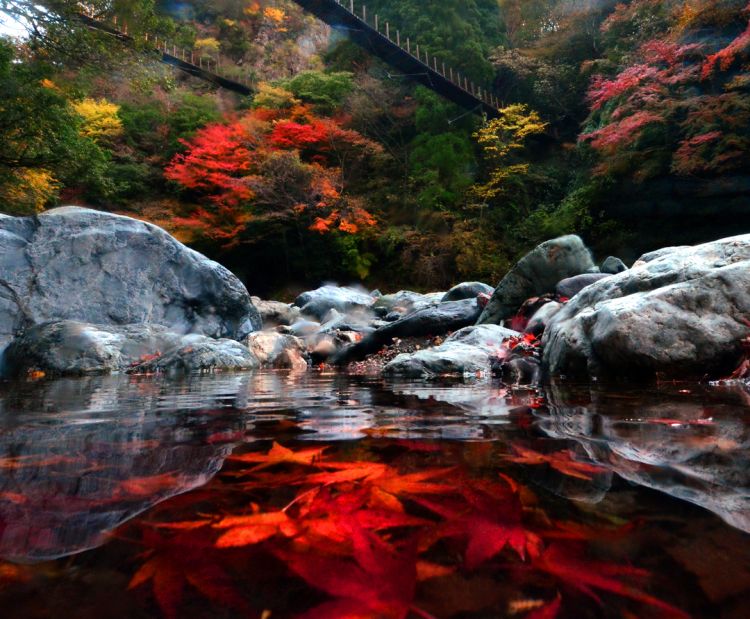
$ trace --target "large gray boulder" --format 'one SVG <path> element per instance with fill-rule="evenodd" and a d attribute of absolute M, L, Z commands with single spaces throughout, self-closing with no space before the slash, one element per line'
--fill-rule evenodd
<path fill-rule="evenodd" d="M 750 334 L 750 235 L 743 235 L 692 247 L 667 248 L 645 255 L 629 270 L 594 283 L 579 293 L 555 316 L 544 335 L 544 365 L 553 375 L 617 377 L 654 377 L 656 373 L 680 378 L 704 376 L 728 371 L 739 361 L 741 340 Z"/>
<path fill-rule="evenodd" d="M 259 361 L 262 367 L 282 369 L 307 369 L 308 365 L 306 358 L 306 349 L 303 341 L 295 336 L 272 331 L 264 331 L 251 334 L 246 341 L 250 350 Z"/>
<path fill-rule="evenodd" d="M 504 341 L 521 334 L 497 325 L 477 325 L 463 328 L 452 334 L 440 346 L 399 355 L 384 367 L 384 374 L 411 377 L 427 377 L 449 375 L 489 375 L 492 368 L 492 361 L 502 354 Z"/>
<path fill-rule="evenodd" d="M 4 373 L 11 376 L 21 376 L 40 371 L 52 376 L 105 374 L 126 371 L 149 373 L 178 370 L 185 371 L 215 369 L 229 370 L 252 369 L 259 367 L 259 363 L 249 350 L 234 340 L 209 338 L 198 334 L 178 334 L 158 325 L 127 325 L 121 326 L 99 325 L 59 319 L 31 327 L 7 346 L 4 357 Z"/>
<path fill-rule="evenodd" d="M 253 304 L 258 311 L 262 321 L 263 328 L 269 328 L 281 325 L 288 326 L 292 324 L 299 319 L 300 313 L 300 309 L 284 302 L 268 300 L 263 300 L 258 297 L 253 296 L 251 299 Z"/>
<path fill-rule="evenodd" d="M 526 299 L 554 292 L 556 286 L 561 280 L 587 272 L 594 267 L 590 252 L 578 236 L 570 235 L 547 241 L 543 243 L 521 259 L 499 283 L 479 320 L 479 324 L 493 323 L 498 324 L 514 315 Z"/>
<path fill-rule="evenodd" d="M 120 325 L 146 323 L 165 326 L 176 332 L 240 339 L 260 327 L 260 318 L 241 282 L 225 268 L 183 245 L 163 230 L 153 225 L 127 217 L 75 207 L 62 207 L 31 217 L 0 217 L 0 351 L 23 328 L 54 319 L 69 319 L 98 324 Z"/>
<path fill-rule="evenodd" d="M 432 293 L 424 294 L 406 290 L 402 290 L 395 293 L 380 296 L 375 302 L 372 307 L 373 311 L 378 315 L 384 317 L 390 314 L 396 314 L 403 316 L 413 311 L 435 305 L 442 300 L 444 293 Z"/>

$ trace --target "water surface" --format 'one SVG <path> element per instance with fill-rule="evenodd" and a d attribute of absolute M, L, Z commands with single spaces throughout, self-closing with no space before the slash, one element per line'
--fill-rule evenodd
<path fill-rule="evenodd" d="M 678 616 L 744 618 L 750 615 L 750 456 L 748 426 L 750 395 L 744 388 L 669 385 L 647 390 L 607 389 L 595 386 L 554 386 L 541 391 L 513 390 L 495 381 L 455 382 L 395 382 L 377 378 L 320 372 L 300 373 L 269 372 L 197 375 L 178 380 L 155 377 L 98 377 L 6 383 L 0 389 L 0 603 L 4 617 L 336 617 L 626 617 Z M 278 514 L 290 522 L 258 525 L 261 514 Z M 321 572 L 348 576 L 320 580 Z"/>

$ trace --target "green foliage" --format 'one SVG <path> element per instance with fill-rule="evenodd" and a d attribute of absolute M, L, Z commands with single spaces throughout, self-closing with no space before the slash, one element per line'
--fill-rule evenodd
<path fill-rule="evenodd" d="M 299 100 L 314 105 L 317 112 L 324 114 L 329 114 L 341 107 L 345 99 L 354 89 L 353 75 L 348 72 L 338 72 L 326 73 L 318 71 L 303 71 L 291 79 L 282 82 L 281 86 L 290 92 Z"/>

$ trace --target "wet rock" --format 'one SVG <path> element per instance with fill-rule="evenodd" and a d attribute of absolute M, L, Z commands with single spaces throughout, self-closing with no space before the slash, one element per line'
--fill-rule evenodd
<path fill-rule="evenodd" d="M 258 359 L 243 345 L 235 340 L 223 339 L 212 339 L 197 335 L 187 335 L 183 345 L 172 349 L 160 355 L 137 364 L 129 368 L 127 373 L 141 374 L 164 373 L 186 373 L 198 371 L 237 371 L 257 369 L 260 365 Z"/>
<path fill-rule="evenodd" d="M 628 270 L 628 268 L 624 262 L 620 259 L 614 256 L 610 256 L 604 260 L 600 267 L 600 272 L 608 274 L 617 274 L 624 271 Z"/>
<path fill-rule="evenodd" d="M 300 318 L 300 309 L 288 304 L 276 301 L 267 301 L 255 296 L 251 297 L 253 304 L 259 312 L 264 329 L 281 325 L 289 326 Z"/>
<path fill-rule="evenodd" d="M 737 362 L 741 351 L 740 343 L 750 332 L 746 317 L 750 314 L 750 234 L 692 247 L 670 248 L 644 255 L 632 269 L 596 282 L 579 293 L 555 316 L 544 335 L 544 364 L 553 375 L 654 378 L 656 374 L 682 378 L 728 372 Z"/>
<path fill-rule="evenodd" d="M 213 337 L 243 338 L 261 326 L 260 317 L 242 283 L 225 268 L 183 245 L 157 226 L 127 217 L 75 207 L 64 207 L 51 210 L 34 217 L 0 217 L 0 349 L 4 348 L 15 334 L 27 327 L 54 319 L 67 319 L 96 324 L 123 325 L 140 323 L 164 326 L 177 333 L 197 333 Z"/>
<path fill-rule="evenodd" d="M 246 343 L 250 350 L 259 361 L 261 366 L 280 369 L 307 369 L 307 362 L 305 358 L 305 346 L 302 340 L 294 336 L 273 331 L 263 331 L 252 334 L 247 338 Z"/>
<path fill-rule="evenodd" d="M 532 297 L 554 292 L 556 284 L 566 278 L 584 273 L 594 266 L 590 253 L 579 236 L 569 235 L 545 242 L 523 257 L 499 283 L 479 320 L 479 324 L 498 324 L 514 315 L 525 300 Z"/>
<path fill-rule="evenodd" d="M 396 337 L 401 338 L 443 335 L 474 324 L 479 316 L 481 309 L 474 298 L 465 300 L 448 302 L 426 307 L 415 311 L 396 321 L 383 326 L 362 339 L 362 341 L 341 351 L 334 359 L 337 364 L 345 364 L 355 360 L 362 360 L 368 355 L 377 352 Z"/>
<path fill-rule="evenodd" d="M 383 295 L 376 300 L 372 307 L 373 311 L 379 316 L 387 318 L 396 315 L 403 316 L 413 311 L 434 305 L 442 299 L 443 293 L 437 293 L 423 294 L 407 290 L 403 290 L 392 294 Z M 440 294 L 440 298 L 436 298 L 437 294 Z"/>
<path fill-rule="evenodd" d="M 481 294 L 485 294 L 492 295 L 493 291 L 492 287 L 481 282 L 464 282 L 450 289 L 441 299 L 442 302 L 453 301 L 464 299 L 472 299 Z"/>
<path fill-rule="evenodd" d="M 319 322 L 304 320 L 297 320 L 295 323 L 288 327 L 280 327 L 279 332 L 299 337 L 305 337 L 317 333 L 321 326 Z"/>
<path fill-rule="evenodd" d="M 245 347 L 233 340 L 215 340 L 196 334 L 185 335 L 174 333 L 159 325 L 130 325 L 118 326 L 100 325 L 64 320 L 45 323 L 29 328 L 9 345 L 5 354 L 5 373 L 11 376 L 18 376 L 40 371 L 48 375 L 74 375 L 103 374 L 128 370 L 138 367 L 140 371 L 156 371 L 158 366 L 141 366 L 143 362 L 158 361 L 164 369 L 209 369 L 251 369 L 258 366 L 258 362 Z"/>
<path fill-rule="evenodd" d="M 350 331 L 361 333 L 368 333 L 385 324 L 383 321 L 376 320 L 375 315 L 369 310 L 362 309 L 351 311 L 345 314 L 341 314 L 335 310 L 331 310 L 320 327 L 319 333 L 333 333 L 339 331 Z"/>
<path fill-rule="evenodd" d="M 587 273 L 567 278 L 559 282 L 556 287 L 556 292 L 557 296 L 566 299 L 570 299 L 580 292 L 584 287 L 610 276 L 606 274 L 596 273 Z"/>
<path fill-rule="evenodd" d="M 300 308 L 301 313 L 321 321 L 332 308 L 342 313 L 357 308 L 364 308 L 372 306 L 374 299 L 370 294 L 353 287 L 340 287 L 332 285 L 326 285 L 315 290 L 306 292 L 298 296 L 294 303 L 295 306 Z"/>
<path fill-rule="evenodd" d="M 563 305 L 562 303 L 551 301 L 540 307 L 533 315 L 530 319 L 524 331 L 525 333 L 529 333 L 540 337 L 554 316 L 562 309 Z"/>
<path fill-rule="evenodd" d="M 399 355 L 384 367 L 384 374 L 412 377 L 425 377 L 447 375 L 488 375 L 491 371 L 493 358 L 501 353 L 503 342 L 508 339 L 520 335 L 516 332 L 496 325 L 481 325 L 463 328 L 450 336 L 439 346 L 411 353 Z"/>

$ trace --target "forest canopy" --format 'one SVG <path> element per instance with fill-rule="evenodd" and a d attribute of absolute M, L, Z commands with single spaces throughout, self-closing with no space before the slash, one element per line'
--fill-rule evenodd
<path fill-rule="evenodd" d="M 225 0 L 177 5 L 141 0 L 87 3 L 86 14 L 130 30 L 133 44 L 86 27 L 79 17 L 80 5 L 66 0 L 40 5 L 20 0 L 0 0 L 0 12 L 28 28 L 25 37 L 0 39 L 0 125 L 5 139 L 0 146 L 0 206 L 6 214 L 30 214 L 64 203 L 116 211 L 153 221 L 242 274 L 267 264 L 252 284 L 262 293 L 326 279 L 362 279 L 428 290 L 466 279 L 496 280 L 523 251 L 553 235 L 577 231 L 599 252 L 636 253 L 658 245 L 697 241 L 730 228 L 750 190 L 748 151 L 750 136 L 750 7 L 745 0 L 440 0 L 370 0 L 367 7 L 468 77 L 491 87 L 503 103 L 496 119 L 486 119 L 454 105 L 392 70 L 289 0 Z M 240 97 L 164 66 L 143 39 L 144 32 L 185 50 L 198 62 L 251 85 L 252 96 Z M 713 212 L 711 226 L 695 226 Z"/>

